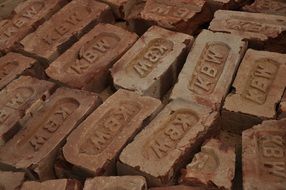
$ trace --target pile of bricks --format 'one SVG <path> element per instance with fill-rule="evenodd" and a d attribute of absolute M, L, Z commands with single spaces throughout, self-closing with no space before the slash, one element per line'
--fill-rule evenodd
<path fill-rule="evenodd" d="M 286 190 L 286 1 L 282 0 L 0 0 L 0 189 L 9 190 L 164 190 Z"/>

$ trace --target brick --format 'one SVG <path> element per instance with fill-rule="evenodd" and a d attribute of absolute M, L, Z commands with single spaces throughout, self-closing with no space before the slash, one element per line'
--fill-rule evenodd
<path fill-rule="evenodd" d="M 189 103 L 182 100 L 175 100 L 168 104 L 146 128 L 135 137 L 134 141 L 127 145 L 120 155 L 118 165 L 118 173 L 121 175 L 135 175 L 142 175 L 146 177 L 147 182 L 150 187 L 157 186 L 164 186 L 174 184 L 179 170 L 191 161 L 192 157 L 204 140 L 215 133 L 217 124 L 218 112 L 213 111 L 207 107 Z"/>
<path fill-rule="evenodd" d="M 54 93 L 38 112 L 34 114 L 32 118 L 24 125 L 22 130 L 3 146 L 0 150 L 0 162 L 2 167 L 5 166 L 16 169 L 20 169 L 24 170 L 29 174 L 32 179 L 34 177 L 43 180 L 53 178 L 53 162 L 58 151 L 61 147 L 68 134 L 75 128 L 100 104 L 100 100 L 97 95 L 93 93 L 65 88 L 60 88 Z M 35 177 L 31 175 L 36 174 Z"/>
<path fill-rule="evenodd" d="M 67 0 L 48 0 L 50 1 L 42 0 L 27 0 L 16 7 L 14 11 L 14 15 L 9 19 L 7 19 L 0 29 L 0 51 L 4 52 L 8 52 L 12 49 L 15 49 L 15 45 L 27 35 L 32 32 L 40 25 L 46 21 L 52 15 L 57 11 L 64 5 L 67 3 Z"/>
<path fill-rule="evenodd" d="M 148 190 L 207 190 L 204 188 L 198 187 L 194 187 L 179 185 L 177 186 L 173 186 L 161 187 L 157 187 L 151 188 Z"/>
<path fill-rule="evenodd" d="M 140 94 L 146 95 L 158 98 L 162 97 L 176 81 L 178 73 L 185 59 L 187 52 L 193 41 L 193 37 L 185 34 L 172 32 L 162 28 L 155 26 L 149 29 L 135 44 L 118 62 L 116 62 L 111 71 L 113 79 L 114 85 L 117 89 L 122 88 L 134 91 Z"/>
<path fill-rule="evenodd" d="M 1 171 L 0 174 L 0 189 L 3 190 L 16 190 L 20 189 L 21 186 L 24 181 L 25 175 L 24 177 L 25 173 L 23 172 L 15 172 L 5 171 Z"/>
<path fill-rule="evenodd" d="M 236 159 L 235 168 L 235 173 L 234 178 L 232 182 L 232 190 L 241 190 L 242 188 L 242 161 L 241 157 L 242 153 L 242 139 L 241 134 L 238 134 L 234 133 L 224 130 L 220 130 L 220 133 L 218 137 L 220 141 L 227 145 L 232 147 L 235 148 Z"/>
<path fill-rule="evenodd" d="M 126 189 L 143 190 L 147 190 L 147 186 L 146 181 L 144 178 L 145 177 L 137 176 L 113 176 L 108 177 L 98 177 L 87 179 L 85 182 L 84 189 L 82 190 L 91 190 L 110 189 Z"/>
<path fill-rule="evenodd" d="M 68 50 L 52 63 L 46 71 L 47 75 L 56 81 L 74 88 L 97 91 L 101 91 L 106 87 L 108 79 L 110 75 L 108 69 L 137 41 L 137 35 L 116 26 L 108 24 L 98 24 L 94 29 L 84 36 Z"/>
<path fill-rule="evenodd" d="M 49 20 L 39 27 L 35 32 L 28 35 L 20 42 L 22 46 L 22 51 L 31 56 L 50 62 L 54 60 L 62 53 L 67 49 L 75 42 L 84 34 L 91 30 L 98 22 L 112 22 L 113 18 L 112 13 L 108 5 L 98 2 L 94 0 L 73 0 L 58 12 L 52 16 Z"/>
<path fill-rule="evenodd" d="M 285 1 L 277 0 L 256 0 L 250 5 L 248 5 L 242 8 L 244 9 L 242 10 L 246 11 L 260 13 L 272 14 L 277 15 L 286 16 L 286 3 Z"/>
<path fill-rule="evenodd" d="M 189 54 L 186 62 L 179 76 L 178 81 L 173 90 L 171 95 L 171 99 L 181 98 L 191 102 L 193 102 L 215 108 L 219 110 L 224 99 L 228 92 L 237 69 L 244 54 L 248 44 L 241 38 L 233 35 L 221 33 L 214 33 L 205 29 L 198 36 Z"/>
<path fill-rule="evenodd" d="M 155 24 L 168 29 L 180 32 L 188 33 L 189 34 L 193 34 L 199 26 L 211 20 L 211 13 L 207 5 L 206 1 L 202 0 L 179 0 L 175 1 L 169 0 L 147 0 L 144 8 L 141 15 L 144 20 L 151 25 Z"/>
<path fill-rule="evenodd" d="M 201 151 L 195 155 L 191 163 L 187 164 L 186 170 L 184 170 L 181 178 L 181 182 L 185 184 L 200 185 L 207 188 L 207 187 L 212 188 L 231 190 L 232 188 L 232 181 L 234 177 L 235 171 L 235 151 L 234 147 L 231 147 L 224 143 L 216 139 L 211 139 L 204 144 L 201 148 Z"/>
<path fill-rule="evenodd" d="M 24 56 L 20 54 L 14 53 L 11 52 L 4 56 L 0 58 L 0 90 L 2 89 L 8 84 L 19 76 L 24 75 L 29 73 L 33 73 L 33 68 L 35 68 L 37 63 L 38 62 L 34 59 L 27 57 Z"/>
<path fill-rule="evenodd" d="M 4 19 L 10 17 L 13 11 L 17 5 L 27 0 L 3 0 L 1 1 L 0 2 L 0 21 L 2 17 L 2 19 Z"/>
<path fill-rule="evenodd" d="M 285 63 L 286 55 L 272 52 L 260 51 L 249 49 L 246 53 L 244 58 L 240 66 L 232 87 L 233 89 L 231 93 L 226 97 L 222 112 L 222 127 L 227 130 L 240 134 L 242 130 L 244 130 L 252 126 L 260 123 L 266 119 L 276 118 L 277 114 L 276 111 L 276 107 L 279 103 L 284 92 L 286 81 L 285 74 L 286 76 Z"/>
<path fill-rule="evenodd" d="M 210 24 L 209 29 L 213 31 L 217 31 L 229 33 L 240 36 L 248 40 L 251 48 L 260 49 L 273 50 L 281 52 L 286 52 L 285 47 L 286 42 L 285 38 L 286 32 L 286 17 L 282 16 L 275 15 L 271 15 L 260 13 L 254 13 L 234 11 L 219 10 L 215 12 L 214 18 Z"/>
<path fill-rule="evenodd" d="M 242 132 L 242 152 L 243 174 L 243 189 L 246 190 L 261 189 L 265 190 L 280 189 L 285 189 L 286 185 L 286 129 L 285 131 L 286 120 L 284 119 L 279 121 L 273 120 L 269 121 L 265 121 L 261 124 L 253 127 L 247 130 Z"/>
<path fill-rule="evenodd" d="M 27 76 L 23 76 L 18 79 L 13 81 L 0 92 L 0 124 L 1 128 L 0 133 L 0 145 L 2 145 L 7 141 L 14 136 L 23 125 L 28 118 L 30 118 L 33 113 L 36 112 L 46 98 L 48 98 L 55 88 L 55 84 L 47 81 L 40 80 Z"/>
<path fill-rule="evenodd" d="M 120 152 L 123 148 L 136 134 L 139 131 L 143 128 L 143 121 L 152 115 L 160 106 L 160 101 L 150 97 L 142 97 L 132 92 L 124 90 L 119 90 L 107 100 L 94 112 L 75 130 L 71 134 L 68 138 L 63 150 L 64 157 L 68 163 L 71 163 L 80 175 L 90 176 L 109 175 L 115 173 L 115 163 Z"/>
<path fill-rule="evenodd" d="M 82 188 L 82 186 L 79 181 L 72 179 L 58 179 L 54 180 L 49 180 L 42 182 L 32 181 L 28 181 L 24 183 L 21 189 L 22 190 L 50 190 L 51 188 L 54 190 L 81 190 Z"/>
<path fill-rule="evenodd" d="M 121 19 L 125 18 L 124 17 L 124 10 L 126 5 L 128 1 L 129 0 L 98 0 L 107 4 L 112 8 L 113 14 L 114 14 L 116 18 Z"/>

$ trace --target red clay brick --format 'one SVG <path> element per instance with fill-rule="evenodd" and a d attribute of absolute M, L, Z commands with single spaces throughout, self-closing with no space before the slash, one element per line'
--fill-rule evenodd
<path fill-rule="evenodd" d="M 285 77 L 286 73 L 286 66 L 285 62 L 286 58 L 286 54 L 282 54 L 264 51 L 260 51 L 249 49 L 246 53 L 244 58 L 240 66 L 233 84 L 233 91 L 226 97 L 222 112 L 222 127 L 232 132 L 241 133 L 241 131 L 259 123 L 266 119 L 276 118 L 277 114 L 276 111 L 276 107 L 279 103 L 285 89 L 286 79 Z"/>
<path fill-rule="evenodd" d="M 219 10 L 215 12 L 214 18 L 210 24 L 209 29 L 215 31 L 225 32 L 240 36 L 246 39 L 250 42 L 250 47 L 257 49 L 262 49 L 281 52 L 281 53 L 286 52 L 285 46 L 286 44 L 286 17 L 284 16 L 272 15 L 260 13 L 254 13 L 234 11 Z"/>
<path fill-rule="evenodd" d="M 43 60 L 50 62 L 56 58 L 67 49 L 84 34 L 88 32 L 94 26 L 99 22 L 113 22 L 113 16 L 111 10 L 108 5 L 98 2 L 94 0 L 74 0 L 68 4 L 37 29 L 35 32 L 30 34 L 24 38 L 21 42 L 22 49 L 25 53 Z"/>
<path fill-rule="evenodd" d="M 182 100 L 176 100 L 169 103 L 149 125 L 135 137 L 134 141 L 127 145 L 120 155 L 118 165 L 118 173 L 121 175 L 135 175 L 142 175 L 146 177 L 147 182 L 150 187 L 157 186 L 164 186 L 174 184 L 179 170 L 190 162 L 194 153 L 202 143 L 202 142 L 216 131 L 216 124 L 218 117 L 218 112 L 213 111 L 207 107 L 189 103 Z"/>
<path fill-rule="evenodd" d="M 103 190 L 101 189 L 110 190 L 122 190 L 147 190 L 147 186 L 146 181 L 143 176 L 111 176 L 107 177 L 98 177 L 87 179 L 85 182 L 84 189 L 82 190 Z"/>
<path fill-rule="evenodd" d="M 281 189 L 281 190 L 285 189 L 286 185 L 286 131 L 285 129 L 286 121 L 284 118 L 283 120 L 277 121 L 278 120 L 264 121 L 263 123 L 245 131 L 243 131 L 242 136 L 242 153 L 243 175 L 243 189 L 246 190 L 260 189 L 267 190 Z"/>
<path fill-rule="evenodd" d="M 218 31 L 227 32 L 233 34 L 238 35 L 250 40 L 264 41 L 270 38 L 274 38 L 278 36 L 281 32 L 286 30 L 286 17 L 273 15 L 268 15 L 257 13 L 251 13 L 235 11 L 220 10 L 215 13 L 215 16 L 210 25 L 209 29 L 214 31 Z"/>
<path fill-rule="evenodd" d="M 2 89 L 8 84 L 19 76 L 24 74 L 24 75 L 29 73 L 32 72 L 34 66 L 35 67 L 37 63 L 37 61 L 36 60 L 28 57 L 26 57 L 20 54 L 14 53 L 11 52 L 4 56 L 0 58 L 0 90 Z"/>
<path fill-rule="evenodd" d="M 228 92 L 234 77 L 234 76 L 247 47 L 247 43 L 243 41 L 243 39 L 237 36 L 221 33 L 215 33 L 205 30 L 199 34 L 189 54 L 186 62 L 179 76 L 178 81 L 173 90 L 171 95 L 171 99 L 181 98 L 191 102 L 208 106 L 213 108 L 219 110 L 224 99 Z"/>
<path fill-rule="evenodd" d="M 94 29 L 80 39 L 80 41 L 75 44 L 51 64 L 46 71 L 47 75 L 53 79 L 71 87 L 88 90 L 99 91 L 103 90 L 106 87 L 109 76 L 109 68 L 137 41 L 137 35 L 116 26 L 108 24 L 98 24 Z"/>
<path fill-rule="evenodd" d="M 4 24 L 0 28 L 0 51 L 7 52 L 13 48 L 17 42 L 21 40 L 27 35 L 32 32 L 40 25 L 63 6 L 67 3 L 67 0 L 28 0 L 15 7 L 14 14 L 11 18 L 6 20 Z"/>
<path fill-rule="evenodd" d="M 36 112 L 46 98 L 48 98 L 55 87 L 55 84 L 47 81 L 40 80 L 27 76 L 23 76 L 18 79 L 13 81 L 0 92 L 0 144 L 3 144 L 16 134 L 20 128 L 24 125 L 25 121 L 30 118 L 33 113 Z"/>
<path fill-rule="evenodd" d="M 28 181 L 24 183 L 21 189 L 22 190 L 52 190 L 50 189 L 57 190 L 81 190 L 82 188 L 82 186 L 79 181 L 72 179 L 58 179 L 54 180 L 50 180 L 42 182 L 32 181 Z"/>
<path fill-rule="evenodd" d="M 234 177 L 235 171 L 235 151 L 234 147 L 229 146 L 216 139 L 212 139 L 207 142 L 201 147 L 201 152 L 197 153 L 194 157 L 191 163 L 187 165 L 186 170 L 184 170 L 181 178 L 181 182 L 185 184 L 200 185 L 206 188 L 215 188 L 219 189 L 232 190 L 232 181 Z"/>
<path fill-rule="evenodd" d="M 282 0 L 255 0 L 252 4 L 247 6 L 243 7 L 243 10 L 251 12 L 262 13 L 272 14 L 277 15 L 286 16 L 286 2 Z"/>
<path fill-rule="evenodd" d="M 24 181 L 25 177 L 25 173 L 23 172 L 16 172 L 4 171 L 0 171 L 0 189 L 3 190 L 16 190 L 20 189 L 21 186 Z"/>
<path fill-rule="evenodd" d="M 34 114 L 32 118 L 24 125 L 22 130 L 3 146 L 0 150 L 0 160 L 1 166 L 9 166 L 13 168 L 25 170 L 30 175 L 36 174 L 35 177 L 41 180 L 53 178 L 53 164 L 56 154 L 63 143 L 67 135 L 75 128 L 99 105 L 100 101 L 97 95 L 93 93 L 65 88 L 60 88 L 54 93 L 38 112 Z"/>
<path fill-rule="evenodd" d="M 71 134 L 68 138 L 66 144 L 63 149 L 64 158 L 75 167 L 74 168 L 79 170 L 78 174 L 82 175 L 93 176 L 111 174 L 115 174 L 115 163 L 120 152 L 123 148 L 135 135 L 139 131 L 144 127 L 143 122 L 159 108 L 160 104 L 159 100 L 149 97 L 143 97 L 132 92 L 124 90 L 120 90 L 108 99 L 94 112 L 75 130 Z"/>
<path fill-rule="evenodd" d="M 0 21 L 1 19 L 5 19 L 9 17 L 10 17 L 13 11 L 17 5 L 27 0 L 1 0 L 0 3 Z"/>
<path fill-rule="evenodd" d="M 168 29 L 180 32 L 188 33 L 189 34 L 193 34 L 196 29 L 202 24 L 203 24 L 211 19 L 211 13 L 209 9 L 205 0 L 178 0 L 174 1 L 170 0 L 147 0 L 144 8 L 141 14 L 142 18 L 151 25 L 155 24 Z"/>
<path fill-rule="evenodd" d="M 120 88 L 131 90 L 141 94 L 159 98 L 163 96 L 171 87 L 176 81 L 180 69 L 185 59 L 187 53 L 193 41 L 193 37 L 188 35 L 171 31 L 155 26 L 149 29 L 135 44 L 120 60 L 116 62 L 111 71 L 113 79 L 114 85 L 117 89 Z"/>

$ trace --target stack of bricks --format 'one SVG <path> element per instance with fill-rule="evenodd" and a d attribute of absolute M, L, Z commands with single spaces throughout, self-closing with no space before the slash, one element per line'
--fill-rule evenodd
<path fill-rule="evenodd" d="M 109 189 L 144 190 L 219 190 L 286 190 L 286 2 L 282 0 L 9 0 L 0 0 L 0 189 L 23 190 L 105 190 Z"/>

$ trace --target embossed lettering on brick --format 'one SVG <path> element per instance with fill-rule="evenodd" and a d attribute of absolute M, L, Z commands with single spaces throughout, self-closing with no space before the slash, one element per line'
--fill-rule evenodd
<path fill-rule="evenodd" d="M 24 123 L 23 130 L 21 130 L 0 149 L 0 163 L 16 168 L 33 171 L 31 175 L 36 174 L 34 177 L 42 180 L 53 178 L 53 162 L 50 161 L 55 159 L 55 154 L 62 145 L 69 133 L 80 124 L 82 120 L 88 116 L 100 103 L 100 99 L 96 94 L 89 92 L 65 88 L 59 88 L 46 102 L 42 104 L 28 121 Z"/>
<path fill-rule="evenodd" d="M 212 112 L 210 108 L 187 102 L 181 99 L 177 99 L 168 103 L 161 112 L 146 126 L 144 130 L 139 133 L 133 141 L 124 148 L 119 157 L 119 161 L 117 165 L 118 173 L 121 175 L 130 175 L 136 173 L 136 174 L 145 176 L 149 186 L 161 186 L 173 184 L 175 181 L 175 177 L 179 171 L 194 155 L 193 151 L 197 148 L 212 130 L 215 130 L 216 126 L 215 123 L 218 116 L 218 112 Z"/>
<path fill-rule="evenodd" d="M 245 10 L 251 12 L 258 12 L 270 14 L 274 14 L 284 16 L 286 16 L 286 3 L 285 1 L 277 0 L 256 0 L 250 5 L 248 5 L 242 8 Z"/>
<path fill-rule="evenodd" d="M 96 26 L 69 49 L 53 62 L 49 66 L 46 70 L 47 75 L 54 80 L 72 87 L 91 91 L 100 92 L 109 84 L 109 79 L 110 75 L 109 70 L 112 65 L 136 42 L 137 38 L 136 34 L 114 25 L 103 23 L 101 23 Z"/>
<path fill-rule="evenodd" d="M 67 0 L 51 0 L 47 1 L 43 0 L 30 0 L 23 2 L 16 7 L 13 14 L 6 20 L 3 21 L 3 24 L 0 29 L 0 50 L 5 52 L 9 52 L 13 49 L 18 49 L 18 42 L 24 38 L 25 36 L 34 31 L 45 21 L 64 5 L 67 3 Z"/>
<path fill-rule="evenodd" d="M 189 90 L 190 90 L 196 94 L 210 94 L 213 92 L 222 73 L 226 62 L 229 55 L 230 48 L 227 44 L 223 43 L 208 43 L 210 44 L 206 44 L 206 46 L 201 55 L 200 62 L 197 64 L 196 69 L 197 72 L 193 74 L 193 76 L 190 81 L 189 86 Z"/>
<path fill-rule="evenodd" d="M 164 29 L 157 26 L 152 26 L 121 58 L 114 65 L 111 71 L 115 88 L 129 89 L 143 95 L 148 95 L 153 97 L 160 98 L 171 88 L 176 81 L 180 68 L 193 41 L 193 37 L 188 35 Z"/>
<path fill-rule="evenodd" d="M 118 155 L 127 143 L 131 141 L 134 137 L 144 126 L 143 121 L 147 120 L 160 106 L 160 101 L 154 98 L 139 95 L 134 92 L 120 89 L 110 97 L 81 124 L 78 128 L 73 131 L 67 139 L 67 142 L 63 149 L 63 155 L 66 161 L 73 166 L 73 168 L 80 170 L 83 176 L 115 175 L 116 170 L 116 160 Z"/>
<path fill-rule="evenodd" d="M 225 32 L 237 35 L 242 37 L 250 41 L 252 46 L 257 47 L 262 47 L 262 42 L 270 45 L 272 42 L 272 47 L 274 43 L 280 44 L 284 42 L 279 40 L 279 36 L 283 36 L 283 33 L 286 29 L 286 17 L 277 15 L 272 15 L 260 13 L 252 13 L 239 11 L 217 10 L 215 14 L 214 18 L 210 24 L 209 29 L 215 31 Z"/>
<path fill-rule="evenodd" d="M 284 64 L 286 55 L 274 52 L 253 50 L 254 49 L 248 49 L 241 63 L 232 86 L 233 86 L 233 90 L 228 95 L 225 100 L 222 113 L 222 127 L 236 133 L 240 133 L 241 131 L 260 123 L 266 119 L 275 119 L 278 113 L 276 107 L 280 101 L 285 89 L 285 83 L 286 65 Z M 243 118 L 244 122 L 240 122 Z"/>
<path fill-rule="evenodd" d="M 285 188 L 286 184 L 286 146 L 285 129 L 286 119 L 278 120 L 271 120 L 265 121 L 261 124 L 253 127 L 247 130 L 243 131 L 242 136 L 242 149 L 243 183 L 243 187 L 245 190 L 260 189 L 270 190 L 273 189 L 281 189 Z"/>
<path fill-rule="evenodd" d="M 179 75 L 178 80 L 173 89 L 171 95 L 171 99 L 181 98 L 187 101 L 193 102 L 211 107 L 215 109 L 220 109 L 224 99 L 228 92 L 234 76 L 247 47 L 247 43 L 240 37 L 228 34 L 217 32 L 215 33 L 208 30 L 203 30 L 197 37 L 180 74 Z"/>
<path fill-rule="evenodd" d="M 9 84 L 4 88 L 0 92 L 0 124 L 1 128 L 0 133 L 0 143 L 3 144 L 15 135 L 23 125 L 27 119 L 31 117 L 43 101 L 42 97 L 49 98 L 50 94 L 54 88 L 56 84 L 46 81 L 37 79 L 32 77 L 26 76 L 22 76 Z M 18 68 L 12 71 L 14 72 L 18 72 Z"/>
<path fill-rule="evenodd" d="M 34 32 L 25 37 L 21 42 L 22 50 L 28 54 L 35 57 L 45 59 L 45 61 L 52 61 L 56 58 L 67 49 L 76 41 L 83 35 L 86 33 L 101 20 L 103 22 L 113 21 L 112 13 L 108 5 L 96 1 L 82 0 L 74 0 L 69 3 L 65 6 L 42 25 Z"/>

